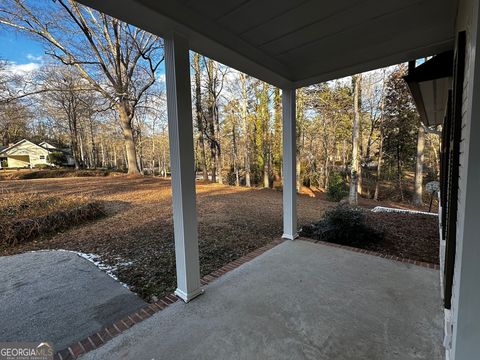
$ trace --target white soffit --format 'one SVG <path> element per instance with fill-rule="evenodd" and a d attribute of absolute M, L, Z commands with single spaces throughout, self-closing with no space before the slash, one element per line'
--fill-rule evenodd
<path fill-rule="evenodd" d="M 161 36 L 175 31 L 189 38 L 191 49 L 232 67 L 280 87 L 300 87 L 439 53 L 453 48 L 454 36 L 454 25 L 457 9 L 457 0 L 346 0 L 340 1 L 318 0 L 103 0 L 78 0 L 82 3 Z"/>

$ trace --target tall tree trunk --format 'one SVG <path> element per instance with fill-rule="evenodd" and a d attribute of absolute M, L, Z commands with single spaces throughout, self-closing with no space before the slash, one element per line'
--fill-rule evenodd
<path fill-rule="evenodd" d="M 304 134 L 303 130 L 304 122 L 304 112 L 305 108 L 304 89 L 297 89 L 297 114 L 296 118 L 297 122 L 297 140 L 296 163 L 296 188 L 298 193 L 301 189 L 302 184 L 303 186 L 303 180 L 301 172 L 301 160 L 304 147 Z"/>
<path fill-rule="evenodd" d="M 296 168 L 296 189 L 298 193 L 301 189 L 302 183 L 303 182 L 301 176 L 301 166 L 300 155 L 300 151 L 297 151 Z"/>
<path fill-rule="evenodd" d="M 376 180 L 374 196 L 374 200 L 378 202 L 379 194 L 379 189 L 380 181 L 382 174 L 381 172 L 382 168 L 383 154 L 383 144 L 384 140 L 383 129 L 383 124 L 381 124 L 380 134 L 379 145 L 379 152 L 377 170 Z"/>
<path fill-rule="evenodd" d="M 413 203 L 417 206 L 423 206 L 423 169 L 424 157 L 425 135 L 425 130 L 422 123 L 420 124 L 418 129 L 417 142 L 416 168 L 415 175 L 415 181 Z"/>
<path fill-rule="evenodd" d="M 77 123 L 75 114 L 69 114 L 71 115 L 69 120 L 70 140 L 70 144 L 72 152 L 72 156 L 74 160 L 74 164 L 75 170 L 79 170 L 80 168 L 80 162 L 79 153 L 78 138 Z"/>
<path fill-rule="evenodd" d="M 81 166 L 85 166 L 85 158 L 84 145 L 83 138 L 80 134 L 79 139 L 79 145 L 78 143 L 80 153 L 81 165 Z"/>
<path fill-rule="evenodd" d="M 209 74 L 207 86 L 208 90 L 207 103 L 207 126 L 208 138 L 210 145 L 210 155 L 211 177 L 212 182 L 217 182 L 217 149 L 215 129 L 215 107 L 214 90 L 215 92 L 213 81 L 214 83 L 213 74 L 213 60 L 209 59 L 207 61 L 207 71 Z"/>
<path fill-rule="evenodd" d="M 353 94 L 353 100 L 354 116 L 353 120 L 352 141 L 352 156 L 351 175 L 349 197 L 349 204 L 354 205 L 358 205 L 358 189 L 359 157 L 360 126 L 359 99 L 360 85 L 361 79 L 361 75 L 356 75 L 352 77 L 354 89 Z"/>
<path fill-rule="evenodd" d="M 269 181 L 269 164 L 268 166 L 269 161 L 268 156 L 268 152 L 264 152 L 263 171 L 263 185 L 266 189 L 267 188 L 270 186 Z"/>
<path fill-rule="evenodd" d="M 94 166 L 95 167 L 96 167 L 98 162 L 97 157 L 97 152 L 94 134 L 93 123 L 93 121 L 90 116 L 89 123 L 90 121 L 91 144 L 92 148 L 92 159 Z"/>
<path fill-rule="evenodd" d="M 117 106 L 118 111 L 121 124 L 122 124 L 126 155 L 128 170 L 128 174 L 141 174 L 137 163 L 137 159 L 132 126 L 131 119 L 126 109 L 124 104 L 120 102 Z"/>
<path fill-rule="evenodd" d="M 280 89 L 275 87 L 274 94 L 274 123 L 273 146 L 273 164 L 274 174 L 277 178 L 281 176 L 282 160 L 282 117 L 281 98 Z"/>
<path fill-rule="evenodd" d="M 247 97 L 246 78 L 245 74 L 241 73 L 240 76 L 242 88 L 242 116 L 243 130 L 245 145 L 245 178 L 246 186 L 249 187 L 251 186 L 251 181 L 250 176 L 251 178 L 250 161 L 250 137 L 248 121 L 247 116 L 247 104 L 248 100 Z"/>
<path fill-rule="evenodd" d="M 106 166 L 106 158 L 104 146 L 103 140 L 101 143 L 101 164 L 102 168 L 105 168 Z"/>
<path fill-rule="evenodd" d="M 221 150 L 220 135 L 219 113 L 217 104 L 217 100 L 215 99 L 214 115 L 216 130 L 215 134 L 216 132 L 215 138 L 217 146 L 216 156 L 217 166 L 218 171 L 217 180 L 219 184 L 223 184 L 223 176 L 222 172 L 223 168 L 223 158 Z"/>
<path fill-rule="evenodd" d="M 357 194 L 362 196 L 363 192 L 363 167 L 362 169 L 364 155 L 363 131 L 361 105 L 362 107 L 362 74 L 359 74 L 358 87 L 357 111 L 359 120 L 358 121 L 359 132 L 358 145 L 358 157 L 357 180 Z"/>
<path fill-rule="evenodd" d="M 403 186 L 402 178 L 403 174 L 400 154 L 400 144 L 397 144 L 396 150 L 397 154 L 397 176 L 398 186 L 400 193 L 402 203 L 404 201 Z"/>
<path fill-rule="evenodd" d="M 205 143 L 204 134 L 203 114 L 201 98 L 201 77 L 200 60 L 200 56 L 197 52 L 194 55 L 195 82 L 195 88 L 196 100 L 195 104 L 196 108 L 196 114 L 197 126 L 199 133 L 200 155 L 200 163 L 202 168 L 203 180 L 208 181 L 208 173 L 206 161 Z"/>
<path fill-rule="evenodd" d="M 235 123 L 234 122 L 232 129 L 232 134 L 233 154 L 233 162 L 235 178 L 235 184 L 236 186 L 240 186 L 240 181 L 238 163 L 238 148 L 237 144 L 236 127 Z"/>
<path fill-rule="evenodd" d="M 153 133 L 152 135 L 152 140 L 151 138 L 152 144 L 152 150 L 151 148 L 152 154 L 152 161 L 151 165 L 152 171 L 152 175 L 155 176 L 155 137 Z"/>
<path fill-rule="evenodd" d="M 386 71 L 384 68 L 383 72 L 382 83 L 382 92 L 380 106 L 379 133 L 380 131 L 379 148 L 379 152 L 377 170 L 375 186 L 374 199 L 376 201 L 378 201 L 379 195 L 379 187 L 382 174 L 381 170 L 382 170 L 383 153 L 384 131 L 384 117 L 385 103 L 386 75 Z"/>

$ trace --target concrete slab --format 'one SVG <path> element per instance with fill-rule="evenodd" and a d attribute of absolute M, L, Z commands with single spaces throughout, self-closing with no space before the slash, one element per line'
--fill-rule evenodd
<path fill-rule="evenodd" d="M 207 287 L 205 294 L 187 304 L 179 302 L 128 330 L 102 347 L 81 358 L 86 360 L 101 359 L 279 359 L 372 360 L 425 359 L 432 360 L 443 359 L 442 340 L 442 309 L 439 294 L 439 279 L 437 271 L 331 247 L 300 241 L 290 241 L 280 245 L 227 274 Z"/>
<path fill-rule="evenodd" d="M 34 252 L 0 258 L 0 341 L 48 341 L 53 343 L 56 350 L 60 350 L 74 342 L 82 339 L 99 330 L 102 326 L 113 322 L 145 305 L 145 302 L 99 269 L 93 264 L 74 253 L 62 251 L 49 251 L 47 252 Z"/>

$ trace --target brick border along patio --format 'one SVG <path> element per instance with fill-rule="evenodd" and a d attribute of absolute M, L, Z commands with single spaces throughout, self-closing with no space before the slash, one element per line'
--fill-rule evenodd
<path fill-rule="evenodd" d="M 68 347 L 57 352 L 54 357 L 55 360 L 74 360 L 84 354 L 97 348 L 134 325 L 148 318 L 179 300 L 174 294 L 169 294 L 156 302 L 145 306 L 136 312 L 112 324 L 105 326 L 99 331 L 84 339 L 74 343 Z M 217 278 L 266 252 L 286 240 L 279 239 L 248 254 L 214 271 L 208 275 L 204 276 L 201 280 L 202 285 L 206 285 Z M 439 265 L 392 256 L 357 248 L 301 237 L 299 240 L 343 249 L 384 258 L 390 260 L 411 264 L 437 270 L 439 269 Z"/>

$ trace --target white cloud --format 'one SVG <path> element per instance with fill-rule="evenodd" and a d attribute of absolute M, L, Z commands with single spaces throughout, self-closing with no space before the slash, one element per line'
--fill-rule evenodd
<path fill-rule="evenodd" d="M 6 72 L 11 74 L 14 75 L 26 75 L 31 73 L 39 69 L 40 68 L 40 64 L 32 62 L 24 64 L 21 64 L 11 63 L 7 65 L 6 70 Z"/>
<path fill-rule="evenodd" d="M 41 56 L 37 56 L 30 54 L 29 54 L 26 56 L 28 60 L 32 61 L 36 61 L 38 62 L 43 60 L 43 57 Z"/>
<path fill-rule="evenodd" d="M 161 83 L 165 83 L 166 81 L 166 77 L 165 73 L 160 73 L 159 75 L 157 72 L 156 77 L 158 82 Z"/>

